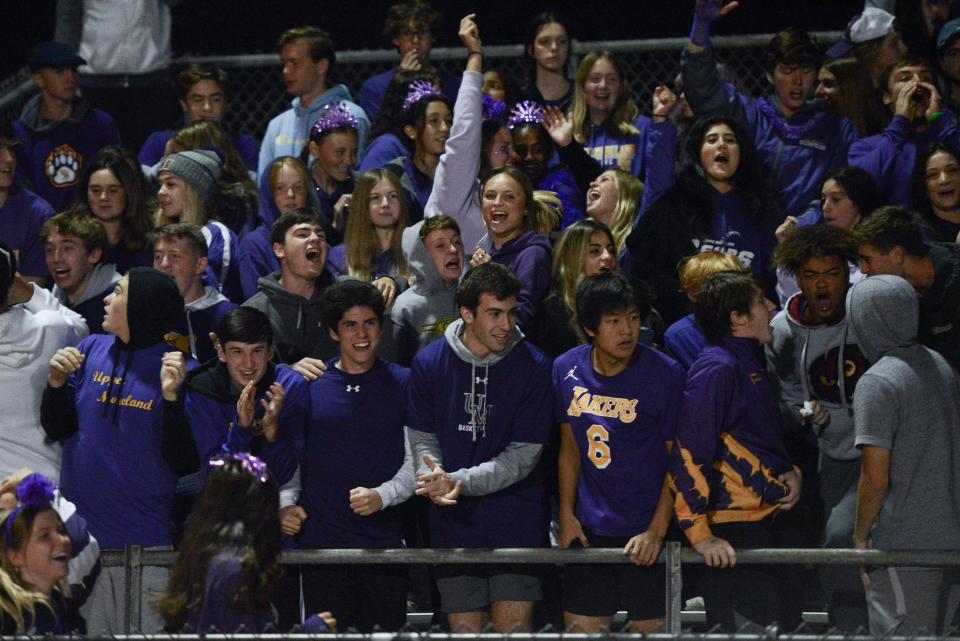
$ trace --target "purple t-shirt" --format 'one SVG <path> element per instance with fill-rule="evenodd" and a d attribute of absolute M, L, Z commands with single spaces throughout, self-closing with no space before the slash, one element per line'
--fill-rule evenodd
<path fill-rule="evenodd" d="M 336 368 L 337 357 L 329 361 L 326 375 L 309 384 L 310 416 L 307 424 L 305 457 L 301 469 L 303 491 L 299 502 L 308 515 L 297 545 L 308 548 L 396 548 L 401 546 L 401 514 L 398 507 L 389 507 L 372 515 L 359 516 L 349 506 L 349 491 L 356 487 L 374 488 L 394 477 L 404 461 L 404 426 L 406 422 L 409 369 L 378 360 L 372 369 L 362 374 L 349 374 Z"/>
<path fill-rule="evenodd" d="M 52 207 L 39 196 L 26 189 L 13 189 L 0 209 L 0 240 L 11 249 L 19 251 L 19 271 L 23 276 L 38 277 L 48 277 L 49 273 L 40 236 L 41 227 L 54 213 Z"/>
<path fill-rule="evenodd" d="M 672 359 L 646 346 L 638 345 L 629 366 L 621 373 L 608 377 L 596 372 L 591 363 L 591 344 L 574 348 L 557 358 L 552 367 L 556 421 L 570 424 L 580 455 L 580 473 L 577 488 L 575 514 L 584 528 L 601 536 L 628 537 L 645 531 L 656 510 L 668 469 L 667 443 L 675 436 L 679 403 L 684 383 L 684 371 Z"/>
<path fill-rule="evenodd" d="M 544 444 L 548 441 L 551 424 L 550 409 L 552 405 L 548 359 L 525 341 L 516 344 L 502 360 L 490 367 L 475 366 L 459 358 L 445 340 L 437 340 L 418 352 L 411 367 L 408 425 L 411 429 L 434 434 L 438 441 L 445 469 L 450 472 L 479 465 L 502 453 L 511 442 Z M 456 506 L 440 508 L 430 505 L 432 546 L 442 548 L 541 547 L 546 541 L 545 483 L 541 469 L 535 469 L 531 474 L 516 483 L 496 492 L 481 496 L 461 496 Z M 475 440 L 472 425 L 482 426 Z"/>

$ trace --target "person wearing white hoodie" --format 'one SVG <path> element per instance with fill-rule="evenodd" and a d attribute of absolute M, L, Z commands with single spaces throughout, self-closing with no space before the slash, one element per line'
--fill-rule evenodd
<path fill-rule="evenodd" d="M 164 226 L 153 232 L 154 258 L 154 268 L 173 277 L 184 301 L 184 323 L 177 329 L 186 342 L 178 347 L 187 352 L 200 364 L 218 356 L 216 349 L 210 338 L 210 333 L 216 330 L 222 317 L 237 305 L 231 302 L 213 286 L 203 284 L 203 275 L 207 266 L 208 247 L 200 226 L 179 223 Z"/>
<path fill-rule="evenodd" d="M 808 474 L 817 470 L 825 520 L 822 542 L 825 548 L 851 547 L 856 505 L 857 480 L 860 474 L 860 453 L 854 444 L 853 398 L 857 384 L 870 364 L 846 316 L 844 305 L 850 285 L 850 265 L 856 257 L 856 243 L 846 230 L 826 225 L 801 227 L 774 250 L 774 261 L 778 268 L 795 277 L 800 291 L 789 298 L 784 308 L 772 321 L 773 340 L 766 348 L 769 370 L 778 390 L 785 430 L 798 436 L 811 429 L 819 447 L 819 463 Z M 852 632 L 867 625 L 866 603 L 862 585 L 853 566 L 828 565 L 817 568 L 827 600 L 832 624 L 844 631 Z"/>
<path fill-rule="evenodd" d="M 6 477 L 23 468 L 28 468 L 54 479 L 59 479 L 61 455 L 60 445 L 47 443 L 40 422 L 40 405 L 50 358 L 60 348 L 74 344 L 89 333 L 82 317 L 61 304 L 50 292 L 27 282 L 18 273 L 15 253 L 0 244 L 0 354 L 0 389 L 4 391 L 0 420 L 0 478 Z"/>

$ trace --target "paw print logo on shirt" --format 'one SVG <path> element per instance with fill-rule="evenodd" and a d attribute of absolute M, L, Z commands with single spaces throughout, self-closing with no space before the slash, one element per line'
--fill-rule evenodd
<path fill-rule="evenodd" d="M 65 188 L 78 184 L 82 159 L 81 154 L 68 145 L 60 145 L 52 150 L 45 161 L 45 171 L 52 186 L 56 188 Z"/>

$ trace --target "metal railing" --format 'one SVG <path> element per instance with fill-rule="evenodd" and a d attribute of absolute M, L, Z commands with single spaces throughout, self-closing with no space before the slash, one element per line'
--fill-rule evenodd
<path fill-rule="evenodd" d="M 289 108 L 289 96 L 285 94 L 276 52 L 227 56 L 184 56 L 174 61 L 174 66 L 197 62 L 218 65 L 230 74 L 232 88 L 226 124 L 235 130 L 261 137 L 270 118 Z M 616 52 L 624 64 L 633 96 L 642 112 L 648 112 L 654 88 L 658 83 L 670 83 L 679 68 L 680 53 L 686 42 L 686 38 L 658 38 L 639 40 L 573 42 L 572 52 L 575 59 L 590 51 L 604 49 Z M 755 95 L 765 94 L 768 85 L 764 65 L 764 49 L 773 34 L 753 34 L 738 36 L 714 37 L 712 43 L 719 57 L 740 79 L 745 89 Z M 396 66 L 397 56 L 393 50 L 353 50 L 337 52 L 336 76 L 332 81 L 346 84 L 356 98 L 363 80 Z M 501 73 L 508 85 L 516 87 L 522 84 L 526 66 L 522 44 L 486 46 L 485 51 L 487 65 Z M 23 105 L 36 92 L 26 69 L 0 83 L 0 121 L 11 121 L 17 118 Z M 431 58 L 440 70 L 456 75 L 462 71 L 465 51 L 460 47 L 433 48 Z M 839 40 L 841 32 L 820 32 L 815 34 L 824 46 Z M 157 123 L 158 130 L 173 123 Z"/>
<path fill-rule="evenodd" d="M 338 564 L 531 564 L 544 565 L 569 564 L 617 564 L 628 563 L 621 549 L 608 548 L 570 549 L 525 548 L 521 549 L 397 549 L 377 550 L 355 549 L 319 550 L 289 550 L 282 553 L 280 563 L 289 565 Z M 960 551 L 895 551 L 840 549 L 741 549 L 736 552 L 736 564 L 847 565 L 884 565 L 942 567 L 960 566 Z M 177 552 L 169 551 L 144 550 L 137 546 L 130 546 L 121 551 L 105 551 L 100 555 L 103 566 L 125 566 L 125 632 L 134 634 L 140 632 L 140 589 L 143 566 L 172 566 Z M 681 634 L 682 592 L 682 564 L 704 564 L 703 556 L 689 548 L 682 548 L 679 542 L 666 542 L 657 563 L 666 564 L 665 593 L 666 606 L 665 633 L 675 636 Z M 564 633 L 564 638 L 576 638 L 575 634 Z"/>

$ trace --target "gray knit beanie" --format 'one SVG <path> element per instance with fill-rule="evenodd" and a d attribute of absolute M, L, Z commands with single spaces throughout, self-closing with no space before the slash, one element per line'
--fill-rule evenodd
<path fill-rule="evenodd" d="M 163 158 L 159 166 L 158 172 L 170 172 L 180 178 L 194 189 L 204 201 L 209 201 L 215 184 L 221 175 L 223 162 L 220 156 L 214 150 L 198 149 L 173 154 Z"/>

